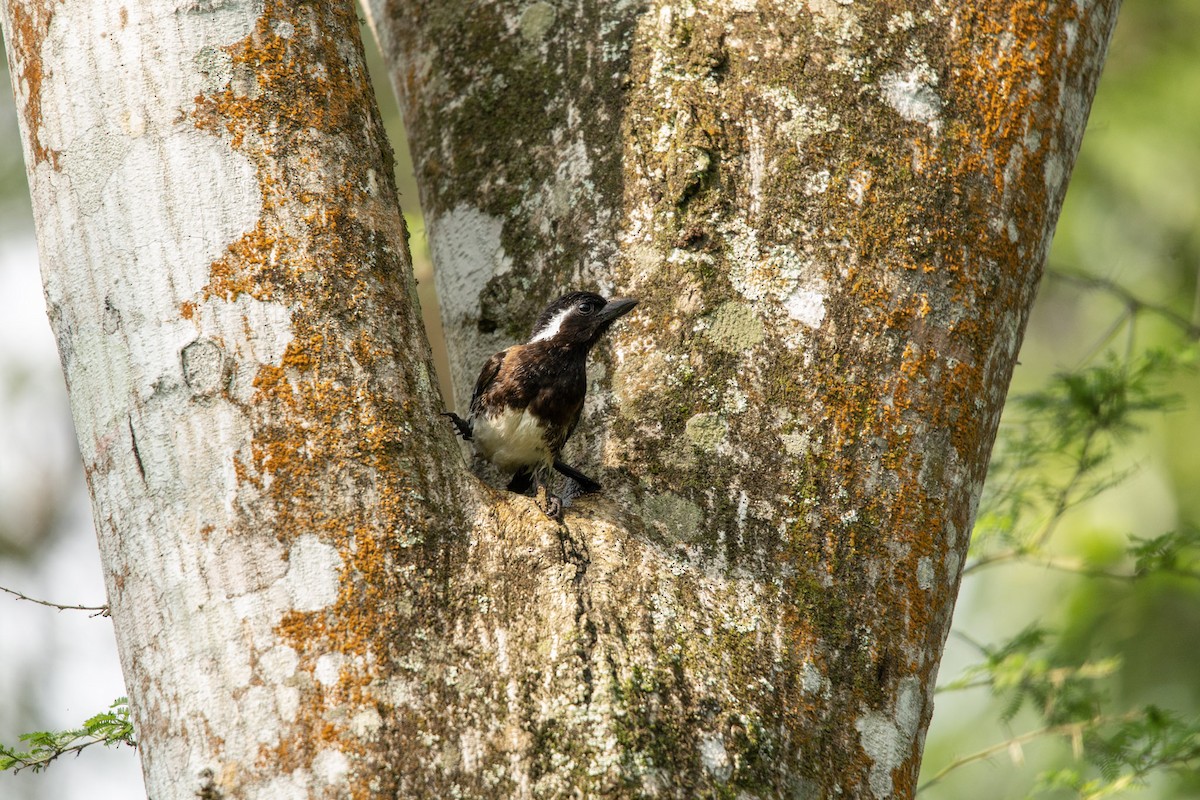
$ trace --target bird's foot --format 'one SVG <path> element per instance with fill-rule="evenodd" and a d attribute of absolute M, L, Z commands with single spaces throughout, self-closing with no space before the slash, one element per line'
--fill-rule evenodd
<path fill-rule="evenodd" d="M 472 428 L 468 422 L 454 412 L 443 412 L 442 415 L 449 418 L 456 428 L 456 432 L 464 441 L 472 441 Z"/>
<path fill-rule="evenodd" d="M 561 522 L 563 518 L 563 503 L 561 498 L 557 495 L 550 492 L 547 486 L 543 484 L 539 484 L 534 498 L 537 505 L 550 519 Z"/>

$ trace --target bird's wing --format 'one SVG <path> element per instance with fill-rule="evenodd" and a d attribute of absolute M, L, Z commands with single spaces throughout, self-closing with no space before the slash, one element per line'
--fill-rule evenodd
<path fill-rule="evenodd" d="M 563 439 L 563 445 L 570 438 L 580 421 L 583 410 L 583 405 L 582 398 L 569 424 L 566 429 L 566 433 Z"/>
<path fill-rule="evenodd" d="M 492 384 L 497 376 L 508 350 L 503 350 L 492 355 L 482 368 L 475 385 L 471 402 L 471 411 L 473 415 L 479 413 L 479 407 L 480 399 L 486 392 Z"/>

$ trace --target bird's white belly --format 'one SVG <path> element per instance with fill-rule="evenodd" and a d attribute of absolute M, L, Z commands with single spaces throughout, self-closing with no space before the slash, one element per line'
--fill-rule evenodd
<path fill-rule="evenodd" d="M 526 409 L 509 409 L 499 414 L 476 417 L 473 426 L 473 439 L 480 454 L 504 471 L 514 471 L 521 467 L 552 464 L 553 457 L 545 441 L 543 428 L 537 418 Z"/>

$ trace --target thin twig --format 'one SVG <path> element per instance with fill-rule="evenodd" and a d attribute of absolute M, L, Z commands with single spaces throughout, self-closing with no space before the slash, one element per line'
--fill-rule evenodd
<path fill-rule="evenodd" d="M 1123 715 L 1112 717 L 1097 717 L 1091 720 L 1049 726 L 1020 735 L 955 760 L 942 769 L 926 782 L 920 785 L 917 790 L 918 794 L 939 782 L 949 773 L 959 768 L 988 758 L 1015 745 L 1019 745 L 1045 736 L 1062 735 L 1080 736 L 1084 731 L 1115 722 L 1125 722 L 1137 718 L 1141 712 L 1131 712 Z"/>
<path fill-rule="evenodd" d="M 1077 369 L 1092 362 L 1095 358 L 1105 350 L 1116 337 L 1123 327 L 1129 323 L 1135 312 L 1127 305 L 1124 312 L 1117 316 L 1108 328 L 1099 336 L 1095 339 L 1094 343 L 1077 362 Z"/>
<path fill-rule="evenodd" d="M 10 768 L 13 775 L 27 769 L 32 769 L 36 772 L 40 771 L 59 758 L 70 753 L 79 754 L 84 748 L 107 741 L 104 737 L 94 737 L 86 741 L 56 750 L 50 753 L 27 760 L 18 758 L 17 764 Z"/>
<path fill-rule="evenodd" d="M 1076 459 L 1076 467 L 1070 479 L 1056 493 L 1053 510 L 1041 529 L 1032 539 L 1032 544 L 1020 549 L 1014 549 L 980 557 L 963 569 L 963 577 L 984 568 L 999 563 L 1024 557 L 1034 550 L 1045 546 L 1068 510 L 1077 505 L 1071 496 L 1083 478 L 1089 471 L 1086 464 L 1091 446 L 1097 432 L 1095 428 L 1091 428 L 1086 433 L 1079 453 Z"/>
<path fill-rule="evenodd" d="M 1030 566 L 1039 567 L 1096 578 L 1130 581 L 1140 580 L 1155 572 L 1186 578 L 1200 579 L 1200 571 L 1176 567 L 1159 567 L 1149 572 L 1111 570 L 1089 566 L 1081 560 L 1057 557 L 1038 557 L 1029 551 L 1015 549 L 1003 551 L 980 558 L 963 571 L 965 575 L 972 571 L 1008 561 L 1019 561 Z"/>
<path fill-rule="evenodd" d="M 1065 486 L 1058 492 L 1052 514 L 1044 527 L 1034 539 L 1035 546 L 1042 547 L 1048 542 L 1067 511 L 1075 505 L 1070 497 L 1083 478 L 1089 471 L 1087 464 L 1090 450 L 1097 433 L 1096 427 L 1090 427 L 1085 434 L 1076 462 L 1076 467 L 1072 476 Z"/>
<path fill-rule="evenodd" d="M 15 590 L 0 586 L 0 591 L 10 594 L 19 599 L 59 610 L 73 610 L 90 611 L 95 613 L 90 614 L 91 617 L 101 616 L 106 617 L 110 616 L 110 608 L 107 604 L 102 606 L 67 605 L 59 604 L 30 597 L 22 593 Z"/>
<path fill-rule="evenodd" d="M 1069 269 L 1054 268 L 1046 271 L 1048 276 L 1086 287 L 1105 291 L 1116 296 L 1130 309 L 1136 311 L 1144 310 L 1163 317 L 1180 328 L 1191 338 L 1200 339 L 1200 325 L 1190 320 L 1166 306 L 1148 302 L 1140 298 L 1122 286 L 1110 280 Z"/>

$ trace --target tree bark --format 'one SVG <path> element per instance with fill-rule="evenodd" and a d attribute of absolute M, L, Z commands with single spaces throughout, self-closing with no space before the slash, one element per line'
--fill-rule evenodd
<path fill-rule="evenodd" d="M 999 411 L 1116 12 L 1117 0 L 871 5 L 831 0 L 574 4 L 393 0 L 368 4 L 405 108 L 437 267 L 460 407 L 483 357 L 525 335 L 540 306 L 563 289 L 587 284 L 642 300 L 599 357 L 575 459 L 603 470 L 607 490 L 551 524 L 530 501 L 485 487 L 466 472 L 440 411 L 414 295 L 388 151 L 365 77 L 351 5 L 238 1 L 124 5 L 108 0 L 5 0 L 3 19 L 20 110 L 50 315 L 62 352 L 151 797 L 912 796 L 939 658 Z"/>
<path fill-rule="evenodd" d="M 1117 0 L 865 4 L 837 1 L 671 0 L 643 3 L 452 2 L 372 0 L 366 6 L 402 102 L 431 242 L 460 409 L 483 357 L 525 334 L 541 305 L 564 289 L 594 286 L 641 300 L 601 358 L 576 459 L 605 469 L 606 499 L 584 507 L 597 526 L 567 521 L 577 558 L 575 620 L 528 619 L 494 610 L 510 642 L 521 631 L 532 649 L 496 660 L 515 679 L 486 729 L 523 731 L 526 738 L 496 739 L 428 772 L 487 795 L 476 777 L 493 759 L 516 795 L 906 797 L 913 793 L 940 658 L 1001 407 L 1115 18 Z M 573 641 L 579 664 L 547 658 L 545 642 Z M 541 598 L 517 562 L 503 582 Z M 553 593 L 541 604 L 571 606 L 571 596 Z M 477 704 L 444 698 L 464 716 Z"/>
<path fill-rule="evenodd" d="M 136 3 L 94 0 L 5 2 L 4 22 L 23 131 L 48 309 L 57 336 L 90 491 L 114 622 L 150 797 L 167 798 L 367 796 L 372 785 L 394 785 L 380 704 L 395 693 L 419 612 L 436 626 L 451 553 L 461 545 L 473 493 L 457 466 L 451 437 L 442 425 L 427 345 L 416 308 L 406 237 L 392 179 L 391 156 L 363 67 L 357 20 L 352 3 L 220 2 Z"/>

